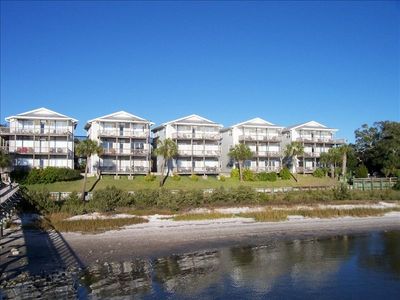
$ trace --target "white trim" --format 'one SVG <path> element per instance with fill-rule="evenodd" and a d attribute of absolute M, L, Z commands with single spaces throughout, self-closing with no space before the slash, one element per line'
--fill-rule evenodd
<path fill-rule="evenodd" d="M 46 119 L 53 120 L 66 119 L 71 120 L 75 123 L 77 123 L 79 121 L 75 119 L 62 114 L 51 110 L 44 107 L 40 107 L 42 108 L 35 109 L 27 112 L 21 113 L 17 115 L 10 116 L 5 118 L 5 120 L 9 122 L 12 119 Z M 51 114 L 54 114 L 60 116 L 58 117 L 49 117 L 31 116 L 26 116 L 26 115 L 40 111 L 44 111 L 43 110 Z"/>
<path fill-rule="evenodd" d="M 160 125 L 152 129 L 153 132 L 157 131 L 161 129 L 167 125 L 177 123 L 183 125 L 199 125 L 198 123 L 194 122 L 181 122 L 179 121 L 183 120 L 194 117 L 204 120 L 204 121 L 212 123 L 213 124 L 203 124 L 201 125 L 208 126 L 217 126 L 222 128 L 224 126 L 221 124 L 219 124 L 215 122 L 200 116 L 196 114 L 191 114 L 193 115 L 190 115 L 183 117 L 170 121 L 163 123 Z"/>

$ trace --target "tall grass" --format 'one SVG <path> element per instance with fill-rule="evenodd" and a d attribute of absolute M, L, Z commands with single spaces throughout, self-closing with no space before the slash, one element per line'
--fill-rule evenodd
<path fill-rule="evenodd" d="M 231 218 L 236 216 L 232 214 L 228 214 L 213 212 L 211 213 L 198 213 L 184 214 L 178 215 L 174 217 L 173 218 L 174 221 L 188 221 L 205 220 L 209 220 L 225 218 Z"/>

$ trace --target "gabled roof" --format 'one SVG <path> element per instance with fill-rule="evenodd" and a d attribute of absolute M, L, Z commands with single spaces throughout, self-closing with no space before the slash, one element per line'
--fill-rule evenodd
<path fill-rule="evenodd" d="M 6 121 L 10 121 L 12 119 L 44 119 L 63 120 L 70 120 L 77 124 L 78 120 L 59 113 L 43 107 L 37 109 L 22 113 L 14 116 L 10 116 L 5 119 Z"/>
<path fill-rule="evenodd" d="M 146 123 L 150 123 L 151 125 L 155 124 L 145 119 L 132 114 L 124 111 L 119 111 L 104 116 L 93 119 L 88 121 L 85 127 L 89 128 L 92 122 L 97 121 L 121 122 L 129 122 Z"/>
<path fill-rule="evenodd" d="M 270 127 L 279 128 L 285 128 L 281 126 L 278 126 L 261 118 L 257 117 L 237 124 L 231 126 L 230 128 L 244 126 L 255 127 L 259 127 L 272 128 Z"/>
<path fill-rule="evenodd" d="M 194 125 L 213 125 L 217 126 L 222 127 L 222 125 L 205 118 L 195 114 L 194 114 L 163 123 L 152 130 L 156 131 L 170 124 Z"/>
<path fill-rule="evenodd" d="M 337 131 L 337 129 L 332 128 L 328 128 L 328 127 L 318 122 L 314 121 L 311 121 L 307 122 L 290 126 L 285 128 L 284 131 L 288 131 L 296 129 L 303 129 L 308 130 L 306 129 L 313 130 L 322 130 L 333 131 Z"/>

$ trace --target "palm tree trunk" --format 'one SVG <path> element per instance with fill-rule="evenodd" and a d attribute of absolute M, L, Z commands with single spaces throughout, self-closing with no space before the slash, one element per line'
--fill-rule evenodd
<path fill-rule="evenodd" d="M 239 171 L 240 179 L 241 183 L 243 180 L 243 176 L 242 163 L 243 162 L 239 161 Z"/>
<path fill-rule="evenodd" d="M 160 181 L 159 186 L 162 187 L 164 182 L 163 179 L 165 167 L 165 160 L 164 160 L 161 166 L 161 177 Z"/>
<path fill-rule="evenodd" d="M 167 164 L 167 173 L 165 177 L 163 178 L 162 187 L 164 185 L 168 177 L 170 172 L 170 168 L 168 162 Z"/>
<path fill-rule="evenodd" d="M 89 157 L 87 157 L 86 161 L 85 172 L 83 185 L 82 192 L 82 201 L 85 201 L 85 197 L 86 185 L 87 179 L 88 167 Z"/>
<path fill-rule="evenodd" d="M 348 154 L 344 153 L 342 159 L 342 175 L 345 179 L 346 176 L 347 168 L 347 155 Z"/>

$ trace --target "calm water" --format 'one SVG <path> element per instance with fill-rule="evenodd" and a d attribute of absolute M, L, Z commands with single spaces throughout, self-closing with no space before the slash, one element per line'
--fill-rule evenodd
<path fill-rule="evenodd" d="M 277 242 L 266 245 L 243 247 L 224 248 L 217 251 L 203 251 L 148 260 L 139 260 L 123 262 L 114 262 L 90 266 L 82 278 L 81 297 L 108 299 L 115 297 L 119 299 L 235 299 L 357 299 L 400 299 L 400 231 L 393 231 L 353 236 L 339 236 L 332 238 L 313 240 L 294 240 L 290 242 Z"/>

